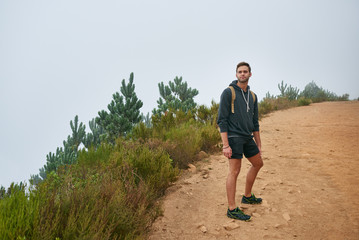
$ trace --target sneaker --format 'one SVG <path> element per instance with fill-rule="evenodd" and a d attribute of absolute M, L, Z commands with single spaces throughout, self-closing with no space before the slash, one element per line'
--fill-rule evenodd
<path fill-rule="evenodd" d="M 250 220 L 251 216 L 244 214 L 238 207 L 232 210 L 228 210 L 230 209 L 227 210 L 227 215 L 229 218 L 233 218 L 234 219 L 246 221 Z"/>
<path fill-rule="evenodd" d="M 254 194 L 252 193 L 251 197 L 245 197 L 243 194 L 242 200 L 241 202 L 245 204 L 258 204 L 262 203 L 262 198 L 256 198 Z"/>

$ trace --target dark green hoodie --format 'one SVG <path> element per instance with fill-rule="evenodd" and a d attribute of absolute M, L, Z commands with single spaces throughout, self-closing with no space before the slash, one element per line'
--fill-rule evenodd
<path fill-rule="evenodd" d="M 244 140 L 252 138 L 252 133 L 255 131 L 259 131 L 258 112 L 258 99 L 256 95 L 254 103 L 252 95 L 249 90 L 250 89 L 249 85 L 246 92 L 241 89 L 237 84 L 237 79 L 230 84 L 235 90 L 234 115 L 231 111 L 231 107 L 232 95 L 230 88 L 226 88 L 221 95 L 217 122 L 221 132 L 228 132 L 228 137 L 240 137 L 244 139 Z M 248 112 L 247 109 L 247 105 L 246 100 L 248 100 L 248 94 L 249 96 Z"/>

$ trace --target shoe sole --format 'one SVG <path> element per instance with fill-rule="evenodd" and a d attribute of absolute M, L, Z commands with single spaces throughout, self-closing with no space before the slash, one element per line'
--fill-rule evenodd
<path fill-rule="evenodd" d="M 246 221 L 247 222 L 251 220 L 251 218 L 247 219 L 241 219 L 234 217 L 231 216 L 227 214 L 227 217 L 233 219 L 242 221 Z"/>
<path fill-rule="evenodd" d="M 257 204 L 261 204 L 263 202 L 256 202 L 250 203 L 246 202 L 242 202 L 240 203 L 247 204 L 253 204 L 251 205 Z"/>

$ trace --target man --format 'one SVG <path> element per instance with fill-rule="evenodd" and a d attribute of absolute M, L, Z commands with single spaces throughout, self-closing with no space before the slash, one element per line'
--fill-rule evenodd
<path fill-rule="evenodd" d="M 242 199 L 242 203 L 247 204 L 258 204 L 262 202 L 262 198 L 256 198 L 252 192 L 252 188 L 256 177 L 263 164 L 261 156 L 261 144 L 258 119 L 258 99 L 254 93 L 250 91 L 248 84 L 249 79 L 252 75 L 250 65 L 245 62 L 241 62 L 237 65 L 236 72 L 236 77 L 238 80 L 233 81 L 230 85 L 233 89 L 228 88 L 224 90 L 221 96 L 217 122 L 220 129 L 223 146 L 223 155 L 229 159 L 229 172 L 227 177 L 226 186 L 228 204 L 227 217 L 246 221 L 250 219 L 250 216 L 243 213 L 236 204 L 235 199 L 237 178 L 241 168 L 241 161 L 244 155 L 252 165 L 247 173 L 246 180 L 245 191 Z M 235 100 L 232 100 L 232 90 L 234 90 Z M 232 107 L 232 101 L 234 105 Z"/>

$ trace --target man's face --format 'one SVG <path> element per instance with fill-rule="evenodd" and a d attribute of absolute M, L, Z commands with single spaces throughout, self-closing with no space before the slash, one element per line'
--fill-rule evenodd
<path fill-rule="evenodd" d="M 249 68 L 246 66 L 240 66 L 237 70 L 236 76 L 239 81 L 239 82 L 244 83 L 248 81 L 252 74 L 249 72 Z"/>

